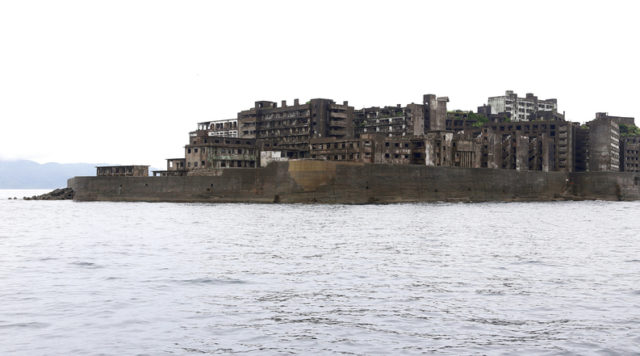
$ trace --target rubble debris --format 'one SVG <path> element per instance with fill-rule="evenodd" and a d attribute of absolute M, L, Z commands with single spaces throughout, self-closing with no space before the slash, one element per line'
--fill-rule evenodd
<path fill-rule="evenodd" d="M 71 200 L 74 196 L 74 192 L 72 188 L 59 188 L 61 189 L 56 189 L 48 193 L 36 196 L 28 197 L 23 197 L 24 200 Z"/>

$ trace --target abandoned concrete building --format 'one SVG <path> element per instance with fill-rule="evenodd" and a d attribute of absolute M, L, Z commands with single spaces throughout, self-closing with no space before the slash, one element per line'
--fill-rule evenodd
<path fill-rule="evenodd" d="M 167 166 L 166 170 L 162 171 L 153 171 L 153 176 L 182 176 L 186 175 L 187 171 L 186 166 L 186 158 L 171 158 L 167 160 Z"/>
<path fill-rule="evenodd" d="M 412 133 L 416 131 L 419 133 L 424 131 L 423 123 L 419 123 L 420 119 L 416 119 L 417 114 L 412 113 L 410 109 L 398 105 L 395 107 L 376 107 L 364 108 L 355 112 L 354 115 L 355 137 L 368 134 L 378 134 L 390 137 L 402 137 L 407 135 L 407 133 Z"/>
<path fill-rule="evenodd" d="M 124 165 L 120 166 L 97 166 L 97 176 L 118 176 L 141 177 L 145 177 L 149 176 L 149 165 Z"/>
<path fill-rule="evenodd" d="M 258 101 L 253 108 L 238 113 L 239 138 L 255 139 L 258 147 L 262 150 L 285 150 L 290 158 L 309 158 L 309 143 L 311 138 L 322 137 L 334 137 L 340 139 L 353 137 L 353 109 L 346 101 L 341 104 L 337 104 L 331 99 L 313 99 L 301 105 L 296 98 L 293 105 L 289 106 L 286 101 L 282 101 L 280 108 L 276 102 L 264 101 Z"/>
<path fill-rule="evenodd" d="M 244 139 L 229 137 L 217 137 L 211 138 L 204 135 L 207 133 L 198 131 L 197 136 L 192 136 L 192 143 L 185 146 L 185 156 L 186 166 L 188 171 L 201 171 L 207 169 L 232 168 L 255 168 L 258 164 L 258 151 L 256 147 L 256 143 L 254 139 Z"/>
<path fill-rule="evenodd" d="M 573 139 L 575 127 L 572 122 L 542 121 L 534 121 L 532 122 L 504 122 L 499 124 L 491 123 L 484 125 L 480 130 L 479 136 L 482 140 L 482 156 L 481 167 L 523 170 L 556 171 L 573 171 Z"/>
<path fill-rule="evenodd" d="M 511 90 L 507 90 L 503 96 L 489 97 L 488 100 L 488 105 L 490 108 L 492 114 L 509 113 L 513 121 L 528 121 L 532 119 L 531 116 L 539 112 L 546 112 L 557 113 L 557 99 L 552 99 L 540 100 L 538 97 L 531 93 L 527 93 L 524 98 L 518 97 L 518 95 Z"/>
<path fill-rule="evenodd" d="M 457 111 L 451 111 L 447 113 L 445 125 L 446 130 L 457 131 L 469 130 L 481 125 L 476 116 L 476 114 L 470 111 L 455 110 Z"/>
<path fill-rule="evenodd" d="M 622 153 L 620 165 L 621 171 L 632 172 L 640 172 L 640 135 L 634 135 L 632 136 L 622 136 L 620 149 Z"/>
<path fill-rule="evenodd" d="M 206 131 L 207 135 L 211 137 L 238 137 L 238 123 L 237 119 L 230 119 L 226 120 L 218 120 L 214 121 L 202 122 L 198 123 L 198 130 Z"/>
<path fill-rule="evenodd" d="M 407 137 L 424 135 L 425 132 L 435 130 L 444 130 L 446 127 L 445 123 L 447 112 L 447 107 L 448 97 L 438 97 L 432 94 L 423 95 L 423 104 L 418 104 L 412 103 L 403 107 L 399 104 L 395 106 L 377 107 L 373 107 L 365 108 L 355 111 L 353 120 L 355 128 L 354 137 L 359 137 L 364 134 L 375 134 L 384 135 L 390 137 Z"/>
<path fill-rule="evenodd" d="M 590 131 L 587 125 L 576 126 L 576 129 L 574 131 L 574 140 L 575 144 L 574 149 L 574 172 L 584 172 L 589 171 L 589 153 L 588 148 Z"/>
<path fill-rule="evenodd" d="M 587 123 L 589 130 L 588 150 L 589 154 L 589 171 L 619 171 L 620 163 L 620 141 L 619 124 L 618 120 L 603 113 L 597 113 L 595 119 Z"/>
<path fill-rule="evenodd" d="M 480 145 L 478 140 L 468 139 L 462 135 L 447 131 L 430 131 L 421 136 L 403 137 L 389 137 L 385 135 L 373 134 L 362 134 L 360 138 L 347 140 L 325 139 L 313 139 L 311 143 L 311 159 L 346 161 L 380 164 L 416 164 L 430 166 L 443 166 L 475 168 L 480 168 Z"/>
<path fill-rule="evenodd" d="M 479 106 L 477 113 L 462 111 L 447 112 L 448 98 L 429 94 L 423 96 L 422 103 L 355 109 L 345 100 L 341 105 L 329 99 L 312 99 L 302 104 L 296 98 L 291 106 L 287 102 L 257 101 L 251 109 L 240 111 L 236 119 L 200 122 L 197 130 L 189 133 L 189 141 L 185 148 L 185 158 L 168 158 L 166 171 L 156 171 L 153 175 L 202 175 L 215 174 L 218 169 L 266 167 L 270 162 L 298 159 L 345 161 L 375 164 L 422 165 L 437 167 L 453 167 L 507 169 L 522 171 L 638 171 L 640 135 L 620 138 L 619 124 L 634 126 L 634 118 L 609 116 L 604 113 L 596 113 L 596 119 L 584 125 L 564 120 L 564 114 L 557 114 L 557 99 L 539 100 L 531 94 L 519 99 L 515 93 L 508 91 L 504 97 L 490 98 L 490 105 Z"/>

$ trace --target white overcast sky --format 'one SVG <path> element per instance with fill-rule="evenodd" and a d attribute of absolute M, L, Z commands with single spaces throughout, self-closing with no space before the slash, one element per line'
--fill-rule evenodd
<path fill-rule="evenodd" d="M 345 1 L 61 1 L 0 0 L 0 159 L 29 159 L 41 162 L 75 162 L 165 165 L 164 158 L 183 156 L 189 130 L 195 130 L 197 122 L 235 117 L 238 111 L 252 107 L 255 100 L 306 100 L 318 97 L 349 101 L 355 108 L 420 102 L 424 93 L 450 97 L 449 108 L 471 110 L 510 88 L 522 96 L 530 91 L 542 98 L 558 98 L 560 111 L 566 111 L 568 120 L 586 122 L 597 112 L 639 117 L 640 49 L 640 3 L 632 1 Z"/>

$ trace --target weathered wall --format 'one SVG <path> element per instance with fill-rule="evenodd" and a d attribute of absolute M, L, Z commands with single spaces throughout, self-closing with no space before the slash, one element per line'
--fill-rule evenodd
<path fill-rule="evenodd" d="M 572 187 L 572 194 L 584 199 L 595 200 L 640 200 L 640 173 L 626 172 L 581 172 L 570 174 L 570 184 Z"/>
<path fill-rule="evenodd" d="M 619 137 L 619 130 L 617 122 L 612 119 L 603 118 L 589 122 L 589 138 L 588 142 L 589 164 L 589 169 L 591 172 L 604 171 L 619 171 L 619 142 L 617 137 Z"/>
<path fill-rule="evenodd" d="M 264 168 L 252 169 L 224 169 L 216 176 L 136 177 L 76 177 L 69 180 L 68 185 L 75 190 L 75 200 L 207 202 L 262 202 L 379 203 L 447 201 L 527 201 L 565 199 L 590 199 L 625 200 L 640 199 L 640 174 L 628 173 L 576 173 L 524 171 L 520 172 L 513 170 L 429 167 L 414 165 L 386 165 L 306 160 L 275 162 Z"/>

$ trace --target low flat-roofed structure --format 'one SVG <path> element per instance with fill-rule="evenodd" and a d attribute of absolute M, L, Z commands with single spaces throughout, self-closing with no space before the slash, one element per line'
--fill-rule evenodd
<path fill-rule="evenodd" d="M 149 165 L 122 165 L 120 166 L 97 166 L 97 176 L 122 176 L 141 177 L 145 177 L 149 176 Z"/>
<path fill-rule="evenodd" d="M 187 174 L 186 165 L 186 158 L 171 158 L 167 160 L 167 170 L 153 170 L 153 176 L 183 176 Z"/>

